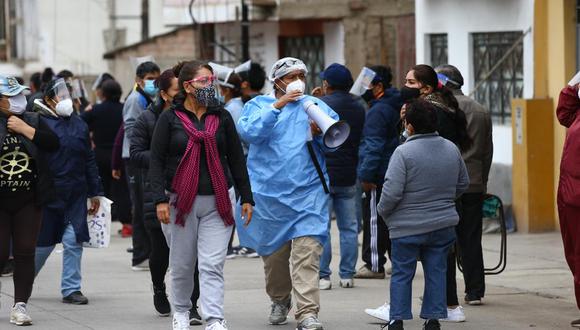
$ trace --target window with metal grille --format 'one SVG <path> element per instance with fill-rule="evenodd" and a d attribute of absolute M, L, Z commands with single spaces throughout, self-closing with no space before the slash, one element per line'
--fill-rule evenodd
<path fill-rule="evenodd" d="M 523 94 L 523 46 L 521 42 L 507 55 L 508 57 L 487 77 L 490 71 L 514 44 L 519 40 L 522 35 L 522 31 L 514 32 L 476 33 L 472 34 L 473 44 L 473 61 L 474 79 L 475 85 L 481 84 L 474 94 L 476 100 L 490 109 L 493 121 L 502 124 L 509 123 L 511 119 L 511 98 L 521 98 Z"/>
<path fill-rule="evenodd" d="M 440 65 L 448 63 L 448 41 L 447 34 L 429 34 L 430 46 L 430 58 L 432 67 L 436 67 Z"/>
<path fill-rule="evenodd" d="M 318 74 L 324 70 L 324 38 L 321 34 L 320 36 L 283 37 L 281 37 L 280 43 L 281 49 L 280 50 L 281 57 L 291 56 L 303 60 L 309 70 L 306 80 L 307 89 L 311 89 L 316 86 L 320 86 L 321 82 Z"/>

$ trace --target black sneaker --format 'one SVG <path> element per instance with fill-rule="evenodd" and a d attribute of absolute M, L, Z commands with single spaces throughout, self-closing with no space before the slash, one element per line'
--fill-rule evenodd
<path fill-rule="evenodd" d="M 4 269 L 1 270 L 0 276 L 3 277 L 9 277 L 13 275 L 14 269 L 14 259 L 8 259 L 5 264 Z"/>
<path fill-rule="evenodd" d="M 430 319 L 432 320 L 428 320 L 424 323 L 423 328 L 425 330 L 440 330 L 441 328 L 439 321 L 435 319 Z"/>
<path fill-rule="evenodd" d="M 226 259 L 233 259 L 237 257 L 238 255 L 239 247 L 230 247 L 232 248 L 228 248 L 227 252 Z"/>
<path fill-rule="evenodd" d="M 88 304 L 88 299 L 79 291 L 77 291 L 63 298 L 62 301 L 64 303 L 76 305 L 84 305 Z"/>
<path fill-rule="evenodd" d="M 241 247 L 237 252 L 237 255 L 241 257 L 250 258 L 255 258 L 259 257 L 258 253 L 254 250 L 250 248 L 245 247 Z"/>
<path fill-rule="evenodd" d="M 153 288 L 154 294 L 153 301 L 154 299 L 154 306 L 159 316 L 164 317 L 166 317 L 170 315 L 171 311 L 170 303 L 169 303 L 165 289 L 165 285 L 161 288 Z"/>
<path fill-rule="evenodd" d="M 580 328 L 580 319 L 578 319 L 571 322 L 571 327 L 576 328 Z"/>
<path fill-rule="evenodd" d="M 401 320 L 393 320 L 383 326 L 382 329 L 393 330 L 404 330 L 403 323 L 403 321 Z"/>
<path fill-rule="evenodd" d="M 473 306 L 477 306 L 482 305 L 482 298 L 478 296 L 471 294 L 467 294 L 464 299 L 467 304 Z"/>
<path fill-rule="evenodd" d="M 197 325 L 202 325 L 202 319 L 198 312 L 197 307 L 195 306 L 190 309 L 189 320 L 190 318 L 190 325 L 194 326 Z"/>

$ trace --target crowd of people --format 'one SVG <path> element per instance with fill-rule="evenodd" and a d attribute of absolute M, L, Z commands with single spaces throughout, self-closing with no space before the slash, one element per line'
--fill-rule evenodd
<path fill-rule="evenodd" d="M 321 290 L 332 290 L 330 221 L 335 218 L 341 244 L 337 286 L 347 289 L 355 288 L 355 281 L 390 278 L 390 301 L 365 313 L 385 321 L 389 330 L 403 329 L 403 321 L 411 319 L 411 286 L 419 260 L 426 278 L 421 314 L 426 330 L 441 329 L 440 321 L 459 322 L 467 320 L 456 287 L 456 253 L 462 258 L 465 283 L 465 305 L 480 305 L 486 293 L 481 242 L 483 202 L 493 153 L 491 116 L 483 106 L 461 93 L 464 78 L 456 67 L 417 65 L 407 72 L 402 89 L 394 88 L 391 68 L 381 65 L 369 66 L 374 75 L 362 96 L 350 92 L 355 80 L 347 67 L 334 63 L 320 73 L 321 86 L 306 90 L 307 65 L 300 59 L 288 57 L 278 60 L 267 74 L 257 62 L 239 72 L 233 69 L 223 78 L 211 62 L 183 61 L 163 70 L 153 61 L 142 62 L 135 69 L 135 82 L 124 99 L 121 85 L 109 74 L 101 74 L 93 86 L 96 101 L 93 105 L 82 81 L 66 70 L 55 74 L 49 69 L 31 76 L 29 88 L 13 77 L 0 76 L 0 168 L 0 269 L 14 277 L 15 294 L 9 322 L 22 326 L 33 323 L 26 305 L 32 293 L 34 280 L 57 243 L 63 243 L 62 303 L 88 304 L 81 290 L 83 242 L 89 241 L 86 218 L 99 210 L 99 195 L 113 200 L 112 219 L 122 222 L 121 236 L 131 238 L 132 270 L 151 272 L 154 308 L 160 316 L 172 316 L 172 329 L 181 330 L 205 323 L 208 330 L 228 329 L 224 308 L 224 264 L 229 257 L 261 257 L 271 310 L 267 320 L 271 325 L 286 324 L 293 304 L 298 330 L 323 330 L 319 317 Z M 324 142 L 324 133 L 303 107 L 313 102 L 324 116 L 349 123 L 350 135 L 339 148 L 331 148 Z M 362 267 L 355 269 L 359 257 L 358 237 L 362 230 Z M 262 95 L 267 80 L 272 84 L 272 92 Z M 168 268 L 171 289 L 168 295 L 165 278 Z M 235 232 L 241 245 L 233 247 Z"/>

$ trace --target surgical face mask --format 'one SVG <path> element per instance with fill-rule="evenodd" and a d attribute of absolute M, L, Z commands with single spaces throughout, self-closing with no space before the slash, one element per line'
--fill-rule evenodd
<path fill-rule="evenodd" d="M 143 91 L 150 96 L 156 96 L 158 92 L 158 88 L 154 86 L 154 80 L 145 80 L 145 85 L 144 83 Z"/>
<path fill-rule="evenodd" d="M 226 103 L 225 100 L 225 96 L 223 94 L 219 94 L 221 95 L 218 95 L 218 99 L 221 104 L 225 104 Z"/>
<path fill-rule="evenodd" d="M 580 98 L 580 89 L 579 87 L 578 94 L 579 100 Z"/>
<path fill-rule="evenodd" d="M 14 114 L 19 115 L 25 112 L 27 103 L 26 97 L 22 94 L 21 94 L 8 98 L 8 100 L 10 105 L 9 111 Z"/>
<path fill-rule="evenodd" d="M 400 91 L 400 93 L 401 97 L 404 102 L 407 102 L 417 98 L 421 95 L 420 89 L 418 88 L 413 88 L 405 86 L 403 86 Z"/>
<path fill-rule="evenodd" d="M 286 89 L 286 93 L 289 93 L 295 91 L 299 91 L 302 93 L 304 93 L 305 89 L 305 83 L 300 79 L 298 79 L 294 81 L 287 85 Z"/>
<path fill-rule="evenodd" d="M 57 103 L 56 108 L 55 106 L 55 111 L 59 116 L 64 117 L 70 117 L 70 116 L 74 110 L 73 107 L 73 103 L 71 99 L 66 99 Z"/>
<path fill-rule="evenodd" d="M 214 85 L 208 86 L 203 88 L 195 89 L 194 95 L 196 99 L 198 104 L 205 106 L 210 106 L 215 105 L 218 101 L 216 95 L 216 91 Z"/>

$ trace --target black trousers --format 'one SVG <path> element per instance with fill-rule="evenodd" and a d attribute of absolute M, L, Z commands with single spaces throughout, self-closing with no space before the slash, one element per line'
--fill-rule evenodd
<path fill-rule="evenodd" d="M 391 243 L 387 226 L 381 217 L 377 214 L 376 207 L 380 199 L 382 189 L 382 185 L 376 187 L 376 195 L 373 199 L 372 192 L 368 192 L 363 200 L 363 235 L 362 258 L 367 268 L 375 272 L 384 272 L 384 266 L 387 260 L 385 253 L 391 254 Z"/>
<path fill-rule="evenodd" d="M 457 238 L 457 242 L 456 249 L 451 249 L 448 259 L 447 278 L 447 305 L 452 306 L 459 305 L 457 294 L 456 277 L 456 252 L 461 256 L 465 286 L 465 293 L 470 296 L 483 298 L 485 293 L 485 278 L 483 256 L 481 240 L 482 240 L 482 217 L 483 199 L 484 197 L 482 193 L 467 193 L 462 196 L 457 204 L 458 212 L 460 216 L 460 222 L 456 228 Z"/>
<path fill-rule="evenodd" d="M 140 169 L 133 167 L 127 160 L 126 171 L 132 205 L 132 227 L 133 233 L 132 238 L 133 250 L 132 265 L 134 266 L 141 263 L 146 260 L 149 259 L 151 251 L 150 239 L 144 223 L 144 195 L 143 188 L 144 186 L 142 172 Z"/>
<path fill-rule="evenodd" d="M 12 253 L 14 257 L 14 272 L 13 276 L 14 288 L 14 303 L 21 302 L 27 303 L 32 291 L 35 275 L 35 254 L 37 239 L 41 224 L 41 208 L 35 204 L 33 198 L 29 198 L 25 202 L 17 200 L 5 200 L 0 202 L 0 270 L 4 268 L 6 262 L 10 255 L 10 246 L 12 241 Z"/>
<path fill-rule="evenodd" d="M 167 242 L 161 228 L 153 227 L 149 227 L 148 231 L 151 242 L 151 252 L 149 262 L 150 272 L 154 288 L 165 288 L 165 277 L 169 264 L 169 254 L 170 250 L 167 244 Z M 197 302 L 200 296 L 199 283 L 199 271 L 196 264 L 194 276 L 194 289 L 192 294 L 191 301 L 195 308 L 197 306 Z"/>

